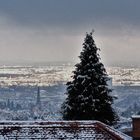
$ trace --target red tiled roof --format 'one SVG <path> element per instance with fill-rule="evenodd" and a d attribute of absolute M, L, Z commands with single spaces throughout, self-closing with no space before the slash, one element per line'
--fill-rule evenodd
<path fill-rule="evenodd" d="M 77 139 L 82 140 L 80 139 L 87 140 L 131 140 L 131 138 L 120 132 L 113 129 L 108 126 L 103 124 L 103 123 L 96 121 L 62 121 L 50 122 L 46 121 L 32 122 L 22 122 L 15 121 L 11 122 L 0 122 L 0 139 L 19 139 L 17 140 L 23 139 L 27 140 L 28 139 L 50 139 L 54 140 L 63 139 Z"/>

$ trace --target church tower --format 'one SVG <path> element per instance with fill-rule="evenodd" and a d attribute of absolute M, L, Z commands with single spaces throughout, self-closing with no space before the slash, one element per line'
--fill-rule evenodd
<path fill-rule="evenodd" d="M 41 105 L 40 92 L 40 87 L 38 87 L 37 90 L 37 97 L 36 104 L 39 108 L 40 109 L 41 109 Z"/>

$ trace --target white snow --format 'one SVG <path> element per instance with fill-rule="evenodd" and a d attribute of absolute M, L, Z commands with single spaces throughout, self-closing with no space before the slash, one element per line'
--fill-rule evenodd
<path fill-rule="evenodd" d="M 132 118 L 139 118 L 140 120 L 140 115 L 132 115 Z"/>

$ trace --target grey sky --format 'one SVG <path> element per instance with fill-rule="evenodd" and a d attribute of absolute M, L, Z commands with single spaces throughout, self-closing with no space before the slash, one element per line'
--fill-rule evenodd
<path fill-rule="evenodd" d="M 139 65 L 140 53 L 140 9 L 140 1 L 138 0 L 80 0 L 0 0 L 0 62 L 2 63 L 13 62 L 11 63 L 20 62 L 35 62 L 58 61 L 76 61 L 82 47 L 82 43 L 85 36 L 85 33 L 91 31 L 94 27 L 95 33 L 95 39 L 97 46 L 101 48 L 101 57 L 103 62 L 108 65 Z"/>

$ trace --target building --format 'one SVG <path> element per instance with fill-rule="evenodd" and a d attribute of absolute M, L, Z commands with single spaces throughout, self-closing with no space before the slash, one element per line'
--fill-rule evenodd
<path fill-rule="evenodd" d="M 140 140 L 140 115 L 134 115 L 136 116 L 132 116 L 132 136 L 134 140 Z"/>
<path fill-rule="evenodd" d="M 132 118 L 131 127 L 129 126 L 130 127 L 126 127 L 124 124 L 125 128 L 121 129 L 121 131 L 130 136 L 133 137 L 133 140 L 140 140 L 140 115 L 133 115 Z"/>
<path fill-rule="evenodd" d="M 10 122 L 12 121 L 8 122 L 0 122 L 0 138 L 1 140 L 6 139 L 11 139 L 15 140 L 16 139 L 21 140 L 19 139 L 25 140 L 29 139 L 27 140 L 35 139 L 35 140 L 39 139 L 50 140 L 50 139 L 55 140 L 63 139 L 72 140 L 72 139 L 77 140 L 75 139 L 82 140 L 132 140 L 132 138 L 108 126 L 98 121 L 55 121 L 51 122 L 45 121 L 30 122 L 26 121 L 24 122 L 16 121 Z"/>

